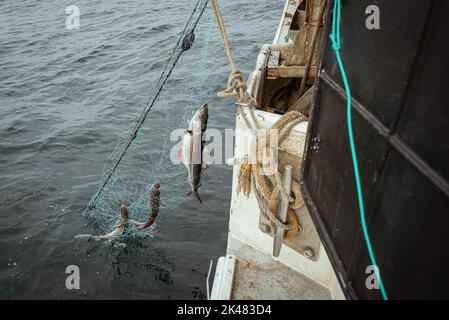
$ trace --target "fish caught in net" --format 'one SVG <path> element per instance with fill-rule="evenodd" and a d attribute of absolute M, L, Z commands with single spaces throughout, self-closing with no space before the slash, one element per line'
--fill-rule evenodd
<path fill-rule="evenodd" d="M 213 95 L 213 90 L 207 86 L 208 70 L 212 69 L 208 64 L 211 28 L 213 28 L 212 14 L 209 12 L 201 19 L 205 11 L 208 0 L 199 0 L 178 40 L 172 53 L 167 61 L 148 101 L 128 136 L 122 137 L 106 163 L 99 189 L 92 198 L 85 212 L 88 218 L 97 225 L 99 231 L 107 233 L 115 228 L 119 215 L 119 208 L 123 203 L 128 209 L 129 220 L 146 221 L 151 210 L 149 200 L 152 184 L 160 181 L 161 213 L 169 211 L 184 201 L 189 201 L 186 197 L 186 173 L 184 165 L 171 161 L 177 158 L 175 154 L 189 119 L 198 107 L 208 101 Z M 175 66 L 179 63 L 193 72 L 187 73 L 179 71 Z M 143 233 L 135 228 L 131 228 L 124 235 L 131 233 Z"/>

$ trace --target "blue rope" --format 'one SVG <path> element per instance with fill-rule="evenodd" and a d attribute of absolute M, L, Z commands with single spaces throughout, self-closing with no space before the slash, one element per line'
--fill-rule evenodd
<path fill-rule="evenodd" d="M 349 140 L 352 159 L 357 193 L 359 208 L 361 223 L 366 245 L 372 265 L 375 267 L 375 271 L 383 299 L 388 301 L 388 296 L 382 280 L 372 246 L 366 222 L 365 210 L 360 176 L 358 163 L 355 144 L 352 124 L 351 107 L 351 93 L 349 84 L 340 53 L 341 45 L 340 29 L 341 19 L 341 0 L 335 0 L 334 2 L 332 26 L 330 37 L 332 44 L 332 48 L 335 53 L 340 70 L 347 97 L 347 121 Z"/>

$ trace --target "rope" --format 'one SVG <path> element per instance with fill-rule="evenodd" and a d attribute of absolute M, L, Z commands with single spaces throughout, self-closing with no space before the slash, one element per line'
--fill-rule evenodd
<path fill-rule="evenodd" d="M 227 85 L 226 89 L 218 93 L 219 98 L 220 97 L 227 97 L 236 96 L 239 98 L 239 102 L 243 102 L 244 100 L 244 92 L 246 92 L 247 88 L 247 87 L 243 80 L 243 76 L 241 72 L 238 70 L 232 70 L 232 71 L 228 79 Z"/>
<path fill-rule="evenodd" d="M 242 192 L 248 197 L 252 186 L 262 214 L 267 217 L 269 221 L 283 229 L 289 231 L 294 224 L 296 230 L 289 233 L 289 236 L 297 233 L 299 223 L 296 219 L 296 215 L 288 214 L 290 223 L 284 223 L 277 218 L 276 214 L 279 197 L 281 195 L 288 199 L 294 208 L 299 208 L 303 203 L 298 182 L 292 182 L 294 192 L 296 192 L 294 197 L 287 193 L 282 183 L 276 160 L 273 153 L 269 152 L 270 156 L 269 163 L 274 166 L 274 174 L 270 175 L 264 174 L 263 176 L 260 171 L 263 167 L 257 158 L 255 164 L 249 164 L 247 159 L 241 164 L 239 174 L 239 182 L 237 188 L 238 193 Z M 238 116 L 242 118 L 247 128 L 253 130 L 257 131 L 255 136 L 256 154 L 259 155 L 259 148 L 263 148 L 266 150 L 271 150 L 271 143 L 268 139 L 263 147 L 259 143 L 258 131 L 262 128 L 255 115 L 253 110 L 258 107 L 256 101 L 247 90 L 247 86 L 243 79 L 243 75 L 237 67 L 233 58 L 220 9 L 217 0 L 210 0 L 212 5 L 224 47 L 232 70 L 228 78 L 226 89 L 217 94 L 221 97 L 227 97 L 236 96 L 239 103 L 237 109 Z M 308 119 L 298 112 L 288 112 L 271 127 L 281 133 L 280 140 L 281 142 L 296 124 Z M 240 104 L 247 104 L 252 123 L 247 118 Z"/>
<path fill-rule="evenodd" d="M 375 266 L 375 271 L 383 299 L 388 301 L 388 296 L 381 277 L 370 238 L 367 226 L 363 196 L 358 161 L 356 151 L 355 142 L 352 124 L 351 107 L 351 93 L 349 83 L 340 53 L 341 45 L 340 31 L 341 21 L 341 0 L 334 0 L 332 30 L 330 36 L 332 44 L 332 48 L 334 51 L 338 62 L 347 97 L 347 120 L 350 148 L 353 165 L 359 208 L 362 229 L 372 266 Z"/>
<path fill-rule="evenodd" d="M 243 79 L 243 75 L 236 65 L 230 49 L 229 43 L 223 20 L 222 16 L 217 0 L 211 0 L 211 5 L 212 5 L 219 29 L 222 40 L 232 71 L 229 76 L 226 89 L 218 93 L 218 97 L 225 97 L 236 96 L 239 102 L 247 104 L 255 109 L 256 103 L 254 98 L 247 92 L 247 88 L 246 84 Z"/>
<path fill-rule="evenodd" d="M 238 70 L 234 61 L 231 50 L 230 49 L 227 35 L 219 6 L 217 0 L 211 0 L 211 4 L 213 8 L 214 12 L 220 32 L 225 49 L 231 66 L 233 70 L 233 71 Z"/>
<path fill-rule="evenodd" d="M 257 162 L 252 165 L 253 169 L 253 175 L 256 181 L 256 187 L 262 195 L 264 200 L 269 203 L 269 210 L 274 216 L 277 209 L 278 203 L 280 194 L 281 195 L 289 200 L 291 209 L 298 209 L 304 204 L 300 190 L 299 183 L 293 180 L 292 183 L 292 191 L 294 197 L 287 193 L 282 183 L 281 178 L 276 159 L 274 157 L 274 152 L 269 152 L 270 156 L 269 163 L 274 166 L 274 174 L 270 175 L 265 172 L 264 176 L 260 174 L 260 169 L 264 167 Z M 278 143 L 282 143 L 283 141 L 294 126 L 298 123 L 307 120 L 301 113 L 294 111 L 287 113 L 271 126 L 271 129 L 280 132 Z M 267 151 L 271 149 L 270 141 L 268 139 L 264 147 Z M 256 153 L 259 154 L 259 150 L 260 144 L 256 135 Z M 273 187 L 272 188 L 268 187 L 270 182 Z"/>
<path fill-rule="evenodd" d="M 290 230 L 292 228 L 292 224 L 290 223 L 285 223 L 278 219 L 274 213 L 270 210 L 266 201 L 262 195 L 261 194 L 257 187 L 255 175 L 254 177 L 254 173 L 251 177 L 251 181 L 256 199 L 257 200 L 262 214 L 272 223 L 277 226 L 286 231 Z"/>
<path fill-rule="evenodd" d="M 136 137 L 138 132 L 148 115 L 160 94 L 182 54 L 192 46 L 194 39 L 194 31 L 203 13 L 208 2 L 208 0 L 198 0 L 170 56 L 166 63 L 162 72 L 154 88 L 155 92 L 148 100 L 145 107 L 130 134 L 127 141 L 108 175 L 104 180 L 99 189 L 88 205 L 88 210 L 94 209 L 97 200 L 105 188 L 107 184 L 115 172 L 132 143 Z M 200 11 L 190 30 L 186 33 L 188 27 L 198 9 L 201 10 Z M 176 50 L 181 46 L 181 50 L 176 54 Z"/>

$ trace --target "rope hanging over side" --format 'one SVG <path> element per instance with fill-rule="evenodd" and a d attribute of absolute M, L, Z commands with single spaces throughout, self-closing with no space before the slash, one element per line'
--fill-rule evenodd
<path fill-rule="evenodd" d="M 290 236 L 296 234 L 300 226 L 297 220 L 296 214 L 291 214 L 290 209 L 288 216 L 288 223 L 284 223 L 277 218 L 276 213 L 280 195 L 286 197 L 291 203 L 290 208 L 296 209 L 302 206 L 303 202 L 298 182 L 292 181 L 292 189 L 293 197 L 287 193 L 282 183 L 280 174 L 277 165 L 277 160 L 272 152 L 268 152 L 270 155 L 269 163 L 275 167 L 274 174 L 268 175 L 264 171 L 263 166 L 257 158 L 256 164 L 250 164 L 247 159 L 240 165 L 239 179 L 237 190 L 238 193 L 243 192 L 244 196 L 249 196 L 251 189 L 253 189 L 262 214 L 272 223 L 287 231 L 292 229 L 292 225 L 294 230 L 287 233 Z M 271 143 L 268 138 L 262 147 L 259 142 L 258 131 L 262 129 L 253 110 L 257 107 L 256 99 L 247 91 L 247 86 L 244 80 L 243 75 L 237 67 L 231 52 L 226 31 L 220 9 L 217 0 L 211 0 L 212 5 L 224 47 L 232 70 L 228 78 L 226 89 L 217 94 L 221 97 L 228 97 L 235 96 L 239 103 L 245 104 L 249 107 L 248 112 L 251 118 L 250 122 L 240 104 L 237 109 L 238 114 L 243 120 L 247 128 L 256 131 L 256 155 L 263 147 L 266 151 L 271 149 Z M 305 116 L 298 112 L 288 112 L 271 127 L 281 133 L 279 141 L 284 140 L 288 135 L 293 127 L 300 122 L 308 120 Z"/>
<path fill-rule="evenodd" d="M 218 97 L 224 97 L 237 96 L 238 102 L 247 104 L 252 107 L 256 107 L 255 99 L 247 92 L 247 86 L 244 80 L 243 75 L 236 65 L 231 52 L 226 31 L 224 25 L 223 19 L 221 13 L 217 0 L 211 0 L 211 5 L 212 5 L 219 29 L 224 47 L 230 64 L 232 69 L 231 73 L 229 76 L 226 89 L 218 93 Z"/>

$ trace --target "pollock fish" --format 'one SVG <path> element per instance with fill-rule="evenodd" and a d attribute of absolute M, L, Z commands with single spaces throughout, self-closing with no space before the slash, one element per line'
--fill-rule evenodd
<path fill-rule="evenodd" d="M 149 205 L 151 209 L 150 214 L 149 212 L 148 220 L 145 222 L 139 222 L 132 220 L 129 221 L 134 224 L 138 229 L 145 229 L 149 227 L 154 223 L 157 216 L 159 212 L 159 209 L 161 206 L 160 191 L 160 184 L 161 183 L 157 182 L 152 185 L 150 192 L 149 201 Z"/>
<path fill-rule="evenodd" d="M 115 237 L 122 235 L 128 223 L 128 209 L 123 203 L 120 207 L 120 216 L 119 220 L 116 225 L 114 230 L 108 234 L 95 236 L 96 235 L 86 234 L 80 234 L 75 236 L 75 238 L 91 238 L 97 240 L 109 240 Z"/>
<path fill-rule="evenodd" d="M 186 195 L 190 197 L 196 197 L 200 203 L 203 203 L 197 190 L 201 185 L 201 178 L 202 172 L 208 167 L 203 161 L 203 156 L 204 146 L 203 135 L 207 128 L 208 116 L 208 108 L 207 104 L 203 104 L 196 112 L 191 120 L 183 138 L 182 144 L 178 154 L 180 160 L 186 167 L 188 171 L 188 181 L 190 186 L 190 190 Z"/>

